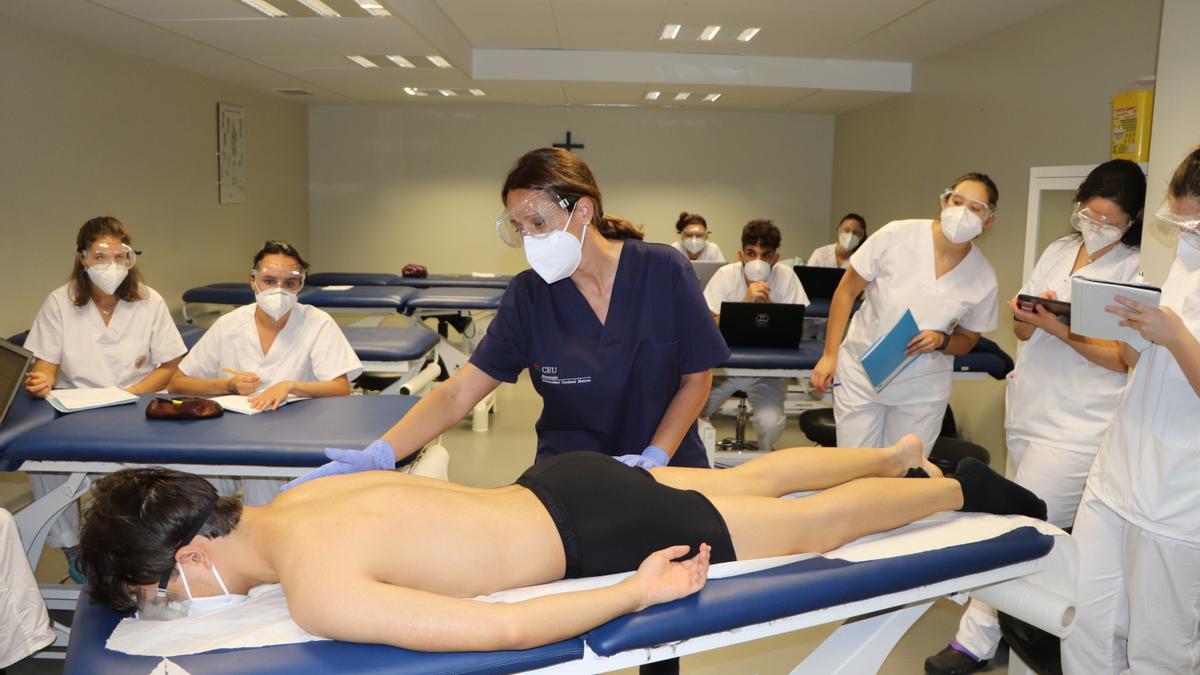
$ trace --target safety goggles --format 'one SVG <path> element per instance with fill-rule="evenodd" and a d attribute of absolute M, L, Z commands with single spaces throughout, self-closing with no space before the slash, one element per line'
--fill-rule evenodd
<path fill-rule="evenodd" d="M 280 288 L 288 292 L 297 293 L 303 288 L 306 276 L 302 268 L 295 266 L 280 266 L 270 265 L 252 269 L 252 276 L 260 290 L 265 290 L 269 288 Z"/>
<path fill-rule="evenodd" d="M 1112 217 L 1097 213 L 1077 202 L 1073 209 L 1070 221 L 1075 229 L 1081 231 L 1089 225 L 1102 231 L 1110 231 L 1121 235 L 1128 226 L 1130 221 L 1129 216 Z"/>
<path fill-rule="evenodd" d="M 135 266 L 139 252 L 134 250 L 129 246 L 123 243 L 118 246 L 112 246 L 104 242 L 97 242 L 87 249 L 78 250 L 86 267 L 103 266 L 111 264 L 116 264 L 128 269 Z"/>
<path fill-rule="evenodd" d="M 569 220 L 572 210 L 579 200 L 578 196 L 560 197 L 549 191 L 538 191 L 525 201 L 505 209 L 495 224 L 497 232 L 504 243 L 512 248 L 522 248 L 525 237 L 542 238 L 557 230 L 563 229 Z"/>
<path fill-rule="evenodd" d="M 187 616 L 187 597 L 166 589 L 176 565 L 173 561 L 171 565 L 161 574 L 158 586 L 154 589 L 138 588 L 136 600 L 138 605 L 138 618 L 144 620 L 170 620 Z M 172 561 L 179 549 L 191 542 L 199 533 L 216 507 L 218 499 L 214 498 L 201 513 L 175 545 L 172 552 Z"/>
<path fill-rule="evenodd" d="M 994 208 L 986 203 L 949 188 L 941 193 L 940 197 L 941 207 L 944 208 L 948 206 L 964 206 L 982 220 L 985 221 L 994 215 Z"/>
<path fill-rule="evenodd" d="M 1158 210 L 1154 214 L 1155 218 L 1167 224 L 1178 228 L 1181 232 L 1194 233 L 1200 233 L 1200 213 L 1192 214 L 1182 214 L 1172 210 L 1169 200 L 1165 200 Z"/>
<path fill-rule="evenodd" d="M 707 239 L 708 237 L 708 231 L 706 227 L 701 225 L 689 225 L 683 229 L 681 234 L 683 238 L 698 237 L 696 238 Z"/>

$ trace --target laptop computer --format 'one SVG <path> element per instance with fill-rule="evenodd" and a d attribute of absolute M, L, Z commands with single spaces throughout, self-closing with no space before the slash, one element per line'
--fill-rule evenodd
<path fill-rule="evenodd" d="M 794 270 L 804 288 L 805 292 L 810 299 L 820 299 L 827 300 L 831 299 L 846 270 L 839 268 L 816 267 L 803 265 L 796 265 Z"/>
<path fill-rule="evenodd" d="M 707 285 L 718 269 L 729 263 L 723 262 L 690 261 L 700 284 L 702 291 Z"/>
<path fill-rule="evenodd" d="M 34 355 L 30 352 L 7 341 L 0 339 L 0 423 L 1 425 L 16 395 L 22 390 L 26 374 L 34 359 Z"/>
<path fill-rule="evenodd" d="M 722 302 L 719 327 L 726 344 L 731 348 L 744 347 L 797 349 L 801 340 L 805 306 L 797 304 Z"/>

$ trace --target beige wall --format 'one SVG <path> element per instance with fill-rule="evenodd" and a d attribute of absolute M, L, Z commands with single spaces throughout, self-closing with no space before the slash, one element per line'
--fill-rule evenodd
<path fill-rule="evenodd" d="M 938 192 L 961 173 L 974 170 L 989 173 L 998 184 L 1001 196 L 996 226 L 978 242 L 996 269 L 1003 298 L 1015 293 L 1021 283 L 1027 189 L 1030 166 L 1093 164 L 1108 159 L 1110 96 L 1124 84 L 1155 71 L 1160 2 L 1118 0 L 1078 0 L 914 65 L 914 93 L 838 117 L 835 145 L 833 211 L 857 210 L 876 226 L 898 217 L 936 217 Z M 965 435 L 991 449 L 995 465 L 1003 466 L 1003 387 L 1001 382 L 959 383 L 952 402 Z M 990 336 L 1014 354 L 1016 341 L 1011 332 L 1011 316 L 1001 311 L 1000 328 Z"/>
<path fill-rule="evenodd" d="M 0 275 L 0 337 L 28 328 L 47 293 L 65 281 L 70 270 L 75 234 L 87 218 L 103 214 L 117 216 L 133 229 L 135 245 L 145 253 L 138 264 L 147 280 L 177 311 L 183 289 L 206 282 L 245 278 L 254 252 L 268 236 L 288 238 L 307 249 L 307 115 L 304 106 L 32 28 L 0 17 L 0 81 L 6 94 L 0 105 L 0 200 L 5 212 L 0 228 L 5 256 Z M 243 204 L 218 205 L 216 179 L 216 106 L 219 101 L 245 107 L 248 199 Z"/>
<path fill-rule="evenodd" d="M 647 240 L 669 241 L 677 238 L 673 225 L 681 210 L 703 213 L 727 257 L 734 256 L 743 224 L 753 218 L 772 217 L 784 232 L 783 255 L 807 256 L 813 247 L 831 237 L 829 218 L 833 132 L 833 116 L 667 110 L 529 107 L 489 105 L 476 107 L 313 107 L 310 112 L 309 155 L 311 235 L 314 263 L 323 269 L 397 271 L 407 262 L 421 262 L 435 272 L 518 271 L 526 267 L 522 253 L 501 245 L 492 228 L 502 206 L 498 194 L 508 168 L 524 151 L 560 140 L 567 129 L 586 146 L 580 153 L 595 173 L 608 210 L 647 227 Z"/>

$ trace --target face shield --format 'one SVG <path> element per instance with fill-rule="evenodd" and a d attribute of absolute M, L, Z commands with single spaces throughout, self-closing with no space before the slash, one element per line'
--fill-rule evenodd
<path fill-rule="evenodd" d="M 138 605 L 137 618 L 145 620 L 171 620 L 188 616 L 190 599 L 167 589 L 172 573 L 177 567 L 173 559 L 172 564 L 162 573 L 157 588 L 151 589 L 138 587 L 135 599 Z M 214 498 L 196 519 L 173 549 L 172 558 L 184 546 L 188 544 L 197 536 L 216 506 L 218 499 Z"/>
<path fill-rule="evenodd" d="M 257 293 L 273 289 L 280 289 L 293 295 L 298 293 L 302 290 L 306 277 L 305 271 L 299 265 L 261 265 L 251 271 Z"/>
<path fill-rule="evenodd" d="M 525 238 L 544 239 L 552 232 L 565 228 L 575 205 L 578 201 L 579 197 L 560 197 L 549 191 L 537 191 L 522 203 L 513 205 L 505 209 L 495 224 L 497 232 L 503 242 L 510 247 L 519 248 L 524 246 Z"/>
<path fill-rule="evenodd" d="M 986 203 L 949 188 L 942 192 L 940 197 L 941 207 L 944 209 L 950 206 L 963 206 L 969 211 L 978 217 L 981 221 L 985 222 L 994 215 L 994 209 Z"/>
<path fill-rule="evenodd" d="M 123 243 L 114 246 L 104 242 L 96 242 L 86 249 L 79 251 L 84 263 L 85 267 L 105 267 L 112 265 L 127 270 L 133 268 L 136 263 L 139 252 L 134 251 L 129 245 Z"/>

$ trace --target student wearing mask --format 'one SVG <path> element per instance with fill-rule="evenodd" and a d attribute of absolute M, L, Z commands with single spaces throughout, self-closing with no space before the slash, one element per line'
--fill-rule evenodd
<path fill-rule="evenodd" d="M 53 389 L 118 387 L 133 393 L 149 393 L 165 388 L 187 350 L 162 297 L 144 282 L 136 267 L 137 257 L 128 228 L 116 218 L 106 216 L 89 219 L 77 233 L 73 265 L 69 282 L 50 293 L 34 321 L 24 346 L 37 357 L 24 384 L 29 395 L 44 399 Z M 65 549 L 73 579 L 83 579 L 74 566 L 79 542 L 79 523 L 77 509 L 69 508 L 55 521 L 47 540 L 50 546 Z M 68 480 L 64 475 L 30 474 L 34 498 L 41 497 Z"/>
<path fill-rule="evenodd" d="M 725 262 L 725 258 L 720 248 L 708 239 L 709 232 L 706 221 L 701 215 L 682 212 L 676 224 L 676 228 L 680 235 L 680 240 L 671 243 L 671 246 L 683 253 L 692 261 L 705 262 Z"/>
<path fill-rule="evenodd" d="M 1164 283 L 1159 307 L 1143 305 L 1118 295 L 1115 306 L 1105 308 L 1153 344 L 1140 353 L 1121 342 L 1121 358 L 1133 369 L 1090 472 L 1072 532 L 1079 551 L 1077 622 L 1063 643 L 1062 662 L 1064 673 L 1095 675 L 1122 673 L 1200 673 L 1200 489 L 1200 340 L 1200 150 L 1194 150 L 1177 169 L 1168 186 L 1168 199 L 1154 215 L 1157 221 L 1179 231 L 1177 256 Z"/>
<path fill-rule="evenodd" d="M 362 372 L 362 365 L 336 322 L 324 310 L 297 302 L 309 265 L 292 245 L 282 241 L 267 241 L 254 257 L 249 281 L 257 301 L 220 317 L 191 350 L 170 382 L 169 392 L 204 396 L 246 395 L 252 408 L 272 411 L 286 402 L 289 396 L 308 397 L 346 396 L 352 392 L 350 382 Z M 283 482 L 269 479 L 244 479 L 245 502 L 257 506 L 269 502 Z M 234 487 L 229 481 L 218 486 L 228 494 Z"/>
<path fill-rule="evenodd" d="M 848 265 L 851 256 L 867 237 L 867 226 L 864 218 L 856 213 L 848 213 L 840 221 L 835 232 L 837 242 L 816 248 L 807 262 L 807 266 L 837 268 L 844 268 Z"/>
<path fill-rule="evenodd" d="M 1119 343 L 1073 335 L 1068 326 L 1044 308 L 1029 311 L 1014 296 L 1007 304 L 1014 317 L 1013 332 L 1024 345 L 1007 380 L 1006 429 L 1009 477 L 1038 495 L 1048 506 L 1048 521 L 1060 527 L 1071 529 L 1089 471 L 1127 380 L 1128 365 L 1120 356 Z M 1147 184 L 1141 169 L 1129 160 L 1111 160 L 1095 168 L 1078 188 L 1070 221 L 1075 233 L 1057 240 L 1046 249 L 1019 293 L 1070 302 L 1072 277 L 1079 276 L 1125 283 L 1138 281 L 1140 266 L 1141 214 Z M 1001 636 L 996 611 L 977 600 L 972 600 L 960 623 L 956 637 L 946 649 L 926 660 L 925 672 L 940 675 L 966 673 L 983 668 L 996 652 Z"/>
<path fill-rule="evenodd" d="M 992 226 L 999 192 L 991 178 L 978 172 L 961 177 L 940 195 L 940 218 L 893 221 L 883 227 L 854 253 L 832 301 L 827 325 L 824 354 L 814 369 L 812 383 L 822 393 L 835 386 L 834 409 L 839 446 L 878 445 L 912 432 L 922 439 L 927 456 L 937 436 L 951 392 L 953 355 L 969 353 L 982 333 L 995 329 L 997 321 L 997 284 L 994 270 L 971 240 Z M 911 310 L 921 332 L 908 343 L 907 354 L 918 357 L 882 390 L 876 392 L 861 364 L 860 357 L 878 339 L 892 329 L 907 310 Z M 863 306 L 850 318 L 854 300 L 865 291 Z"/>
<path fill-rule="evenodd" d="M 797 304 L 807 305 L 810 301 L 791 267 L 777 264 L 782 237 L 779 229 L 771 220 L 752 220 L 744 227 L 741 236 L 742 247 L 738 253 L 740 262 L 727 265 L 717 270 L 705 289 L 704 297 L 710 312 L 719 323 L 722 302 L 751 302 Z M 755 429 L 759 450 L 770 450 L 783 432 L 786 424 L 784 405 L 787 392 L 787 380 L 783 378 L 763 377 L 722 377 L 714 379 L 712 390 L 701 416 L 708 418 L 737 390 L 745 391 L 753 410 L 751 420 Z"/>

